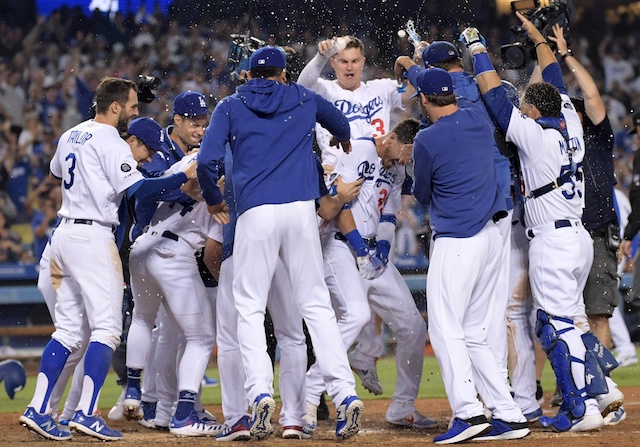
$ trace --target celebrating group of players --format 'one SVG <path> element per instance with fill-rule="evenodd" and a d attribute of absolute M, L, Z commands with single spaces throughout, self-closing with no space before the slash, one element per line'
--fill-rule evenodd
<path fill-rule="evenodd" d="M 310 438 L 317 425 L 317 408 L 325 390 L 336 405 L 336 438 L 345 440 L 359 432 L 364 406 L 355 391 L 354 371 L 373 393 L 381 394 L 376 375 L 375 313 L 398 337 L 396 387 L 385 418 L 395 426 L 435 430 L 438 422 L 417 412 L 415 405 L 422 374 L 426 326 L 402 277 L 390 259 L 401 194 L 411 194 L 430 211 L 433 238 L 427 284 L 430 335 L 454 416 L 446 432 L 434 438 L 436 444 L 451 444 L 474 438 L 492 440 L 525 438 L 536 421 L 557 431 L 589 431 L 624 420 L 623 396 L 608 375 L 615 361 L 589 330 L 581 295 L 593 260 L 593 241 L 582 225 L 585 143 L 580 119 L 566 91 L 558 63 L 545 38 L 524 16 L 518 15 L 536 49 L 543 82 L 529 84 L 520 100 L 513 86 L 502 84 L 490 61 L 484 40 L 474 27 L 460 35 L 473 59 L 475 77 L 464 71 L 458 49 L 451 42 L 433 42 L 417 53 L 418 65 L 408 57 L 398 58 L 395 69 L 404 89 L 393 79 L 363 81 L 364 49 L 361 40 L 348 36 L 323 41 L 295 84 L 288 81 L 286 53 L 275 47 L 264 47 L 252 53 L 246 83 L 218 103 L 211 116 L 204 95 L 191 91 L 175 97 L 173 125 L 164 129 L 151 118 L 138 118 L 136 84 L 122 79 L 105 78 L 96 90 L 97 116 L 62 134 L 50 171 L 63 183 L 60 221 L 42 258 L 39 284 L 57 328 L 43 354 L 35 394 L 19 422 L 49 440 L 71 440 L 70 429 L 106 441 L 122 439 L 121 433 L 108 427 L 97 411 L 100 391 L 122 333 L 123 271 L 115 232 L 131 219 L 129 269 L 134 306 L 128 335 L 123 393 L 109 417 L 137 419 L 148 428 L 167 429 L 176 436 L 214 436 L 220 441 L 263 439 L 273 434 L 273 367 L 266 348 L 264 317 L 268 306 L 280 349 L 281 424 L 283 438 Z M 542 416 L 536 393 L 532 331 L 549 358 L 564 402 L 554 418 Z M 224 425 L 199 404 L 200 386 L 213 346 L 217 343 Z M 405 119 L 391 127 L 391 111 L 407 107 L 416 100 L 424 120 Z M 303 319 L 312 339 L 316 362 L 307 370 Z M 72 388 L 56 424 L 59 402 L 68 379 L 75 370 Z M 506 143 L 515 143 L 517 156 L 512 163 L 504 156 Z M 335 71 L 335 81 L 319 78 L 327 61 Z M 321 149 L 322 161 L 311 151 L 314 137 Z M 516 350 L 508 354 L 508 337 L 518 342 Z M 405 171 L 412 159 L 415 183 Z M 203 267 L 218 281 L 202 279 Z M 561 30 L 555 28 L 553 40 L 561 40 Z M 522 260 L 510 268 L 510 258 Z"/>

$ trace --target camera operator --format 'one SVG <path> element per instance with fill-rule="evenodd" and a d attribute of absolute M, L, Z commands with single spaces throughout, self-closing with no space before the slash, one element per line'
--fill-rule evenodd
<path fill-rule="evenodd" d="M 562 392 L 564 405 L 554 418 L 542 417 L 539 422 L 558 431 L 585 431 L 599 429 L 605 423 L 594 397 L 607 389 L 602 370 L 590 349 L 586 349 L 582 331 L 574 324 L 573 317 L 581 313 L 581 296 L 593 258 L 593 242 L 581 223 L 584 189 L 581 165 L 584 157 L 584 146 L 582 126 L 566 92 L 560 68 L 547 42 L 538 29 L 522 13 L 516 12 L 536 51 L 545 82 L 531 84 L 526 88 L 519 110 L 512 105 L 490 60 L 482 38 L 476 28 L 466 28 L 460 36 L 472 55 L 477 82 L 486 104 L 496 119 L 497 124 L 506 134 L 506 139 L 516 144 L 519 151 L 525 199 L 525 220 L 529 241 L 530 283 L 537 312 L 536 333 L 550 360 Z M 586 378 L 588 374 L 594 376 L 587 384 Z"/>

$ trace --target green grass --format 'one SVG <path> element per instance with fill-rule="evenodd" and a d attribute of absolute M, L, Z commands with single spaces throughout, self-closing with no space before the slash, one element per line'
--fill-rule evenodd
<path fill-rule="evenodd" d="M 425 357 L 421 387 L 418 398 L 445 398 L 446 396 L 437 361 L 434 356 Z M 360 381 L 356 377 L 357 390 L 360 397 L 366 399 L 390 399 L 393 393 L 396 376 L 395 358 L 383 358 L 378 363 L 378 376 L 385 392 L 380 396 L 374 396 L 362 388 Z M 13 401 L 5 397 L 0 400 L 0 413 L 15 412 L 23 412 L 31 399 L 35 386 L 35 376 L 30 376 L 24 389 L 17 394 Z M 109 373 L 101 394 L 100 403 L 104 415 L 116 401 L 121 391 L 120 387 L 116 385 L 116 377 L 114 373 Z M 640 386 L 640 365 L 635 365 L 631 367 L 619 368 L 613 372 L 612 377 L 620 387 L 633 386 Z M 206 405 L 221 404 L 221 398 L 220 387 L 203 388 L 203 403 Z M 555 387 L 555 379 L 552 371 L 547 363 L 542 378 L 542 385 L 545 392 L 552 391 Z M 217 369 L 211 369 L 206 373 L 211 377 L 219 378 Z M 279 397 L 276 383 L 275 395 Z"/>

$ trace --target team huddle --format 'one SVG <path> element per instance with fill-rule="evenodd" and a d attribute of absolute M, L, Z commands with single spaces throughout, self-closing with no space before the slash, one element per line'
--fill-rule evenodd
<path fill-rule="evenodd" d="M 138 118 L 137 87 L 131 80 L 104 78 L 96 91 L 96 117 L 62 134 L 50 171 L 63 184 L 59 222 L 41 259 L 39 283 L 56 328 L 43 353 L 34 396 L 19 422 L 48 440 L 71 440 L 71 430 L 109 442 L 123 438 L 97 412 L 101 389 L 118 345 L 127 341 L 118 376 L 123 392 L 108 418 L 135 420 L 147 428 L 166 430 L 176 436 L 212 436 L 218 441 L 264 439 L 274 434 L 274 372 L 264 328 L 268 308 L 280 352 L 279 385 L 282 403 L 279 421 L 283 438 L 308 439 L 316 429 L 321 398 L 325 392 L 336 406 L 336 439 L 349 439 L 362 428 L 365 406 L 356 393 L 354 372 L 372 394 L 382 394 L 375 367 L 381 340 L 374 329 L 378 317 L 397 335 L 395 390 L 385 418 L 393 426 L 435 431 L 439 422 L 417 411 L 415 404 L 421 383 L 427 327 L 402 276 L 392 261 L 395 229 L 403 194 L 412 194 L 429 212 L 432 232 L 427 279 L 428 330 L 452 410 L 450 427 L 433 439 L 436 444 L 524 438 L 534 422 L 558 432 L 595 430 L 624 421 L 623 395 L 608 375 L 618 363 L 590 328 L 583 296 L 594 258 L 594 236 L 583 226 L 583 209 L 591 194 L 583 167 L 588 164 L 589 147 L 582 120 L 609 125 L 605 115 L 595 119 L 568 97 L 560 67 L 548 38 L 569 57 L 561 28 L 546 38 L 518 12 L 537 54 L 539 82 L 531 82 L 522 93 L 499 79 L 489 57 L 485 41 L 476 28 L 466 28 L 459 38 L 473 60 L 474 75 L 464 71 L 460 51 L 450 41 L 422 42 L 414 57 L 399 57 L 394 67 L 397 79 L 361 80 L 365 61 L 363 42 L 349 35 L 322 41 L 295 83 L 287 77 L 287 57 L 279 47 L 264 46 L 251 54 L 246 82 L 209 112 L 205 96 L 196 92 L 180 93 L 173 102 L 173 124 L 166 129 L 150 118 Z M 535 340 L 551 361 L 562 403 L 555 417 L 543 417 L 536 391 Z M 200 402 L 201 385 L 213 348 L 217 346 L 224 422 L 219 422 Z M 423 121 L 408 118 L 392 124 L 392 114 L 417 103 Z M 123 334 L 123 300 L 128 293 L 134 302 L 127 333 Z M 316 358 L 308 369 L 304 323 Z M 335 81 L 320 78 L 328 61 L 335 72 Z M 133 245 L 126 250 L 124 272 L 119 249 L 124 239 Z M 71 390 L 60 412 L 63 391 L 73 375 Z M 316 140 L 321 157 L 312 151 Z M 405 168 L 413 162 L 413 177 Z"/>

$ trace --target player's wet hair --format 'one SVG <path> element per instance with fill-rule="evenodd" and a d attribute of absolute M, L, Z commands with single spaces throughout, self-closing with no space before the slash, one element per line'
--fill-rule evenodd
<path fill-rule="evenodd" d="M 550 83 L 542 82 L 528 85 L 523 96 L 523 101 L 531 105 L 535 106 L 543 117 L 553 117 L 557 118 L 561 117 L 562 100 L 558 89 Z"/>
<path fill-rule="evenodd" d="M 457 103 L 457 101 L 455 93 L 451 93 L 447 94 L 437 94 L 423 95 L 428 101 L 436 106 L 441 107 Z"/>
<path fill-rule="evenodd" d="M 279 77 L 283 70 L 282 68 L 276 67 L 264 67 L 260 66 L 262 67 L 257 67 L 250 69 L 250 73 L 252 78 L 264 78 Z"/>
<path fill-rule="evenodd" d="M 454 57 L 452 58 L 448 58 L 433 64 L 433 67 L 440 68 L 444 69 L 444 70 L 448 71 L 454 68 L 464 68 L 462 61 L 462 59 L 458 57 Z"/>
<path fill-rule="evenodd" d="M 397 123 L 391 131 L 393 133 L 397 135 L 398 140 L 403 144 L 412 144 L 414 140 L 415 136 L 419 130 L 420 124 L 417 120 L 412 118 L 408 118 L 401 121 Z"/>
<path fill-rule="evenodd" d="M 106 113 L 109 107 L 114 101 L 124 107 L 129 97 L 129 93 L 132 89 L 137 93 L 137 87 L 135 83 L 129 80 L 112 77 L 104 77 L 101 81 L 96 90 L 96 111 L 98 114 L 102 114 Z"/>
<path fill-rule="evenodd" d="M 362 41 L 358 38 L 354 36 L 345 36 L 348 38 L 348 42 L 345 48 L 346 49 L 353 48 L 360 49 L 363 55 L 364 53 L 364 46 Z"/>

